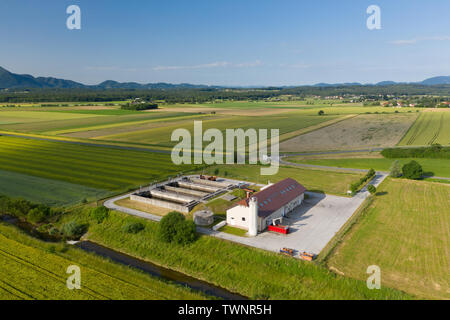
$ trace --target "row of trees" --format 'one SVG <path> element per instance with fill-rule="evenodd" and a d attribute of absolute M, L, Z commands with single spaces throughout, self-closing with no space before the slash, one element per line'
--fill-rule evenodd
<path fill-rule="evenodd" d="M 361 101 L 369 99 L 374 100 L 386 99 L 390 96 L 403 97 L 410 97 L 427 95 L 440 96 L 450 96 L 450 85 L 441 85 L 429 86 L 413 84 L 399 84 L 383 86 L 360 85 L 348 86 L 331 86 L 271 87 L 250 89 L 232 88 L 176 88 L 154 89 L 108 89 L 88 88 L 66 89 L 35 89 L 15 91 L 14 90 L 0 91 L 0 102 L 7 103 L 38 102 L 96 102 L 123 101 L 139 97 L 149 101 L 164 101 L 168 103 L 200 103 L 219 100 L 254 100 L 252 101 L 277 98 L 283 96 L 294 96 L 300 99 L 310 96 L 317 96 L 321 97 L 334 96 L 350 97 L 357 96 L 362 96 Z"/>
<path fill-rule="evenodd" d="M 429 147 L 405 148 L 388 148 L 384 149 L 381 153 L 385 158 L 425 158 L 446 159 L 450 159 L 450 147 L 443 147 L 439 144 L 435 144 Z"/>
<path fill-rule="evenodd" d="M 398 160 L 397 160 L 395 161 L 394 161 L 390 169 L 390 176 L 396 178 L 403 177 L 408 179 L 417 180 L 422 178 L 424 173 L 422 167 L 418 162 L 413 160 L 402 166 Z"/>

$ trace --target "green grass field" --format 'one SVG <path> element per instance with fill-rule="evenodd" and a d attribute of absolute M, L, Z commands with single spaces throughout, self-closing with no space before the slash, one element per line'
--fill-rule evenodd
<path fill-rule="evenodd" d="M 0 170 L 0 194 L 15 198 L 23 198 L 36 203 L 42 203 L 51 206 L 68 206 L 76 204 L 80 202 L 84 199 L 91 201 L 101 198 L 105 198 L 112 193 L 110 191 L 92 188 L 85 186 L 56 180 L 46 179 L 34 176 L 26 175 L 15 172 Z"/>
<path fill-rule="evenodd" d="M 0 136 L 0 149 L 2 153 L 0 160 L 0 169 L 49 179 L 63 181 L 92 188 L 113 191 L 123 191 L 136 186 L 147 184 L 155 180 L 164 179 L 171 175 L 175 175 L 184 170 L 193 169 L 193 166 L 176 166 L 171 163 L 170 155 L 139 151 L 124 150 L 75 144 Z"/>
<path fill-rule="evenodd" d="M 254 299 L 409 299 L 409 296 L 398 291 L 385 288 L 381 290 L 368 290 L 365 282 L 346 278 L 333 274 L 325 268 L 265 251 L 252 248 L 217 239 L 209 236 L 201 236 L 195 243 L 185 246 L 160 242 L 157 237 L 157 223 L 130 216 L 117 212 L 112 212 L 107 220 L 101 224 L 92 224 L 87 237 L 93 241 L 126 253 L 184 273 L 220 286 L 232 291 Z M 145 230 L 137 234 L 124 234 L 123 227 L 126 223 L 141 221 L 145 226 Z M 89 223 L 89 216 L 85 213 L 77 211 L 63 219 L 76 219 L 83 223 Z"/>
<path fill-rule="evenodd" d="M 428 182 L 387 179 L 378 189 L 379 195 L 363 214 L 362 218 L 346 235 L 329 260 L 328 265 L 337 269 L 347 276 L 363 280 L 367 279 L 366 268 L 371 265 L 378 265 L 381 269 L 381 275 L 382 285 L 399 289 L 423 298 L 444 299 L 450 299 L 450 280 L 449 276 L 450 264 L 450 230 L 450 186 Z"/>
<path fill-rule="evenodd" d="M 340 195 L 345 195 L 350 185 L 360 179 L 364 175 L 361 173 L 354 173 L 331 171 L 307 169 L 289 166 L 280 166 L 278 174 L 271 176 L 260 176 L 260 166 L 252 165 L 221 165 L 206 168 L 203 172 L 208 175 L 214 175 L 225 176 L 231 178 L 240 179 L 261 184 L 267 184 L 269 181 L 273 183 L 280 181 L 286 178 L 293 178 L 306 187 L 310 191 L 320 192 L 324 193 Z M 219 170 L 217 175 L 216 173 L 217 168 Z"/>
<path fill-rule="evenodd" d="M 30 237 L 10 226 L 0 223 L 0 300 L 113 300 L 194 299 L 202 299 L 207 298 L 186 288 L 159 280 L 134 269 L 119 265 L 102 258 L 84 252 L 79 249 L 66 247 L 61 244 L 49 244 Z M 81 290 L 69 290 L 66 286 L 66 281 L 69 276 L 66 272 L 70 265 L 78 265 L 81 270 Z"/>
<path fill-rule="evenodd" d="M 288 157 L 284 159 L 289 162 L 298 163 L 346 168 L 367 169 L 372 168 L 376 170 L 389 172 L 391 165 L 396 159 L 379 158 L 370 158 L 326 159 L 305 159 L 302 157 Z M 404 164 L 412 160 L 416 161 L 422 165 L 424 172 L 428 173 L 432 173 L 436 176 L 443 177 L 450 177 L 450 160 L 442 159 L 428 159 L 424 158 L 416 159 L 411 159 L 405 158 L 403 159 L 398 159 L 401 164 Z"/>
<path fill-rule="evenodd" d="M 400 141 L 399 145 L 429 145 L 433 144 L 450 145 L 450 112 L 423 112 L 401 141 Z"/>

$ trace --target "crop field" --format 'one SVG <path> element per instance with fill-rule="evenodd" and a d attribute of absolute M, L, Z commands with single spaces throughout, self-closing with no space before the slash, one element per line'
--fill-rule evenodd
<path fill-rule="evenodd" d="M 21 111 L 14 112 L 17 114 L 27 114 L 31 113 L 34 117 L 28 117 L 24 116 L 17 120 L 17 118 L 4 118 L 3 114 L 8 112 L 0 112 L 0 129 L 13 131 L 50 134 L 58 134 L 90 130 L 95 129 L 125 125 L 133 125 L 147 121 L 163 121 L 172 120 L 178 117 L 185 117 L 190 115 L 189 113 L 171 112 L 155 112 L 115 114 L 108 114 L 103 110 L 88 114 L 82 113 L 61 112 L 51 111 L 37 111 L 35 112 Z M 121 110 L 112 110 L 115 112 L 121 112 Z"/>
<path fill-rule="evenodd" d="M 346 150 L 366 148 L 385 147 L 395 146 L 405 134 L 416 118 L 418 114 L 410 113 L 405 114 L 377 115 L 361 115 L 320 129 L 315 131 L 304 134 L 283 142 L 280 146 L 281 151 L 286 152 L 318 151 L 329 150 Z"/>
<path fill-rule="evenodd" d="M 400 145 L 431 145 L 433 144 L 450 145 L 450 112 L 423 112 L 399 144 Z"/>
<path fill-rule="evenodd" d="M 216 128 L 220 130 L 224 133 L 226 129 L 241 128 L 245 130 L 250 128 L 259 129 L 280 129 L 280 135 L 286 133 L 318 124 L 327 121 L 332 120 L 336 117 L 330 116 L 313 116 L 279 115 L 281 116 L 259 117 L 237 117 L 237 116 L 203 121 L 203 129 L 204 131 L 210 128 Z M 152 129 L 133 132 L 123 133 L 100 137 L 97 139 L 106 140 L 140 143 L 167 146 L 174 146 L 177 142 L 170 142 L 172 132 L 180 127 L 189 130 L 193 135 L 193 122 L 180 126 L 179 124 Z"/>
<path fill-rule="evenodd" d="M 81 114 L 61 113 L 51 112 L 29 111 L 0 111 L 0 126 L 1 124 L 3 129 L 4 125 L 8 125 L 24 123 L 31 123 L 51 121 L 69 120 L 78 119 L 84 119 L 97 116 L 94 114 Z"/>
<path fill-rule="evenodd" d="M 379 194 L 364 213 L 362 217 L 345 236 L 328 261 L 328 265 L 351 277 L 363 280 L 367 279 L 366 268 L 371 265 L 378 265 L 381 270 L 381 285 L 396 288 L 423 298 L 444 299 L 450 299 L 450 280 L 449 276 L 450 264 L 450 217 L 449 213 L 450 203 L 450 186 L 428 182 L 387 179 L 379 188 Z"/>
<path fill-rule="evenodd" d="M 391 165 L 396 159 L 379 158 L 367 158 L 365 157 L 359 158 L 315 159 L 305 159 L 301 156 L 296 157 L 288 157 L 284 159 L 289 162 L 298 163 L 345 168 L 366 169 L 372 168 L 379 171 L 389 172 Z M 407 158 L 397 159 L 398 160 L 402 165 L 414 160 L 421 164 L 425 173 L 430 174 L 431 172 L 434 176 L 443 177 L 450 177 L 450 160 L 444 159 L 431 159 L 423 158 L 417 159 Z"/>
<path fill-rule="evenodd" d="M 174 166 L 170 159 L 170 155 L 139 151 L 126 150 L 49 141 L 35 140 L 0 136 L 0 148 L 1 152 L 0 163 L 0 170 L 11 171 L 43 178 L 62 181 L 97 189 L 113 191 L 121 191 L 167 177 L 171 175 L 175 175 L 184 170 L 191 169 L 195 167 L 183 166 Z"/>
<path fill-rule="evenodd" d="M 67 248 L 60 244 L 50 244 L 39 241 L 24 234 L 12 227 L 0 223 L 0 300 L 104 300 L 129 299 L 133 300 L 156 299 L 202 299 L 207 298 L 184 287 L 174 285 L 149 276 L 141 272 L 116 264 L 74 248 Z M 67 268 L 72 265 L 78 265 L 81 270 L 81 290 L 69 290 L 66 285 L 66 281 L 69 276 L 66 272 Z"/>
<path fill-rule="evenodd" d="M 26 199 L 35 203 L 42 203 L 51 206 L 68 206 L 78 203 L 85 198 L 88 201 L 106 197 L 112 193 L 110 191 L 92 188 L 86 186 L 55 180 L 46 179 L 34 176 L 26 175 L 15 172 L 0 170 L 0 194 L 8 196 L 12 198 L 21 198 Z"/>
<path fill-rule="evenodd" d="M 254 182 L 260 184 L 267 184 L 269 181 L 274 183 L 282 180 L 286 178 L 293 178 L 306 187 L 310 191 L 320 192 L 324 193 L 340 195 L 346 195 L 349 185 L 360 179 L 365 174 L 361 173 L 353 173 L 332 171 L 305 169 L 297 167 L 287 166 L 280 166 L 279 171 L 276 175 L 270 176 L 260 176 L 260 166 L 252 165 L 221 165 L 209 167 L 203 170 L 204 174 L 214 175 Z M 218 168 L 218 173 L 215 172 Z"/>
<path fill-rule="evenodd" d="M 158 240 L 156 229 L 159 224 L 113 211 L 105 224 L 93 224 L 89 231 L 89 239 L 96 242 L 121 251 L 136 257 L 179 271 L 239 293 L 252 299 L 408 299 L 412 297 L 398 291 L 385 288 L 381 290 L 368 290 L 365 282 L 346 278 L 333 274 L 325 268 L 265 251 L 256 249 L 207 236 L 201 236 L 195 243 L 185 246 L 164 243 Z M 121 230 L 125 224 L 139 221 L 145 225 L 145 230 L 137 234 L 124 234 Z M 77 219 L 83 219 L 83 215 L 76 213 Z"/>

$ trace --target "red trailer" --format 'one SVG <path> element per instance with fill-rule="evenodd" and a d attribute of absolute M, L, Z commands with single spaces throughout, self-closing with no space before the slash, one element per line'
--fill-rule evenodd
<path fill-rule="evenodd" d="M 278 225 L 270 225 L 269 227 L 269 231 L 275 232 L 278 233 L 285 234 L 285 235 L 289 233 L 289 228 L 288 226 Z"/>

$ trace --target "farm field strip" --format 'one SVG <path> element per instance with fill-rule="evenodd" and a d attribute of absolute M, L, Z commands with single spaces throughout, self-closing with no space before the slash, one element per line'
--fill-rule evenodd
<path fill-rule="evenodd" d="M 23 198 L 36 203 L 43 203 L 52 206 L 63 206 L 72 205 L 80 202 L 84 199 L 96 199 L 108 197 L 112 193 L 106 190 L 91 188 L 86 186 L 69 183 L 62 181 L 41 178 L 39 177 L 21 174 L 13 171 L 8 171 L 0 170 L 0 194 L 8 196 L 12 198 Z"/>
<path fill-rule="evenodd" d="M 344 120 L 304 134 L 283 142 L 280 146 L 281 151 L 286 152 L 320 151 L 325 150 L 345 150 L 371 148 L 387 147 L 396 145 L 401 139 L 416 119 L 417 114 L 399 114 L 388 115 L 362 114 L 352 118 Z"/>
<path fill-rule="evenodd" d="M 155 118 L 144 120 L 134 120 L 130 121 L 113 123 L 107 124 L 95 125 L 87 127 L 77 127 L 68 129 L 43 132 L 44 134 L 55 135 L 64 135 L 77 137 L 77 134 L 82 135 L 83 133 L 95 131 L 105 131 L 109 132 L 117 130 L 125 130 L 134 131 L 134 128 L 145 125 L 152 125 L 152 124 L 164 126 L 169 125 L 172 123 L 182 122 L 183 120 L 196 119 L 210 118 L 214 116 L 208 115 L 191 114 L 186 112 L 187 113 L 183 113 L 166 117 Z M 102 134 L 97 134 L 94 136 L 99 136 Z"/>
<path fill-rule="evenodd" d="M 194 116 L 178 117 L 174 119 L 150 120 L 132 123 L 125 123 L 118 125 L 113 125 L 92 127 L 78 131 L 71 130 L 67 130 L 55 132 L 50 132 L 53 134 L 59 134 L 67 137 L 82 138 L 101 140 L 109 138 L 111 135 L 126 134 L 136 132 L 141 132 L 163 127 L 174 126 L 183 127 L 187 125 L 192 124 L 194 120 L 206 121 L 208 120 L 220 118 L 221 116 L 213 115 L 192 115 Z"/>
<path fill-rule="evenodd" d="M 250 128 L 259 129 L 280 129 L 280 135 L 303 128 L 315 125 L 319 123 L 334 119 L 334 116 L 312 116 L 297 117 L 291 116 L 252 117 L 239 117 L 233 116 L 219 119 L 203 121 L 203 131 L 212 128 L 216 128 L 220 130 L 224 133 L 226 129 L 241 128 L 245 130 Z M 140 131 L 106 136 L 101 137 L 102 140 L 126 141 L 131 142 L 154 144 L 158 144 L 162 146 L 172 146 L 177 143 L 170 141 L 172 132 L 180 127 L 188 130 L 193 134 L 193 122 L 185 126 L 171 126 Z"/>
<path fill-rule="evenodd" d="M 450 145 L 450 112 L 423 112 L 403 138 L 399 144 L 400 146 L 413 145 L 430 145 L 436 143 L 444 145 Z"/>
<path fill-rule="evenodd" d="M 60 244 L 46 244 L 22 234 L 11 227 L 0 224 L 0 262 L 2 266 L 0 270 L 0 298 L 7 299 L 92 299 L 110 300 L 115 299 L 166 299 L 170 298 L 189 299 L 200 299 L 202 295 L 194 293 L 187 289 L 153 278 L 138 271 L 112 263 L 106 260 L 83 252 L 77 249 L 70 248 L 64 252 L 57 252 L 62 248 Z M 79 265 L 82 272 L 82 290 L 68 290 L 66 286 L 67 275 L 66 268 L 71 265 Z M 56 247 L 55 252 L 49 251 L 49 247 Z"/>
<path fill-rule="evenodd" d="M 443 184 L 419 181 L 388 179 L 378 189 L 379 194 L 363 214 L 363 218 L 345 235 L 343 240 L 328 260 L 328 265 L 337 269 L 348 276 L 360 279 L 367 279 L 366 268 L 370 265 L 378 265 L 382 271 L 382 285 L 396 288 L 423 298 L 440 299 L 450 299 L 450 279 L 447 274 L 450 267 L 450 217 L 448 209 L 450 205 L 450 186 Z"/>
<path fill-rule="evenodd" d="M 15 131 L 40 133 L 47 132 L 53 132 L 77 130 L 94 126 L 111 125 L 130 124 L 147 120 L 166 119 L 174 119 L 177 117 L 184 117 L 190 115 L 187 113 L 179 113 L 159 112 L 151 113 L 149 112 L 136 114 L 122 115 L 94 115 L 72 114 L 49 112 L 36 112 L 38 113 L 42 113 L 43 117 L 48 116 L 45 120 L 38 122 L 33 121 L 28 123 L 23 123 L 7 125 L 2 125 L 2 129 Z M 51 116 L 55 114 L 71 115 L 72 117 L 68 119 L 53 120 Z"/>
<path fill-rule="evenodd" d="M 74 145 L 56 142 L 42 141 L 34 141 L 18 138 L 0 137 L 0 146 L 3 152 L 0 161 L 0 168 L 9 171 L 13 171 L 45 178 L 54 179 L 87 186 L 100 189 L 115 190 L 137 185 L 141 183 L 148 183 L 152 180 L 161 178 L 171 174 L 176 174 L 188 168 L 194 168 L 187 166 L 172 166 L 169 155 L 135 151 L 122 150 Z M 51 148 L 40 152 L 40 147 Z M 8 146 L 8 143 L 19 144 L 18 146 Z M 72 149 L 76 154 L 70 154 Z"/>

